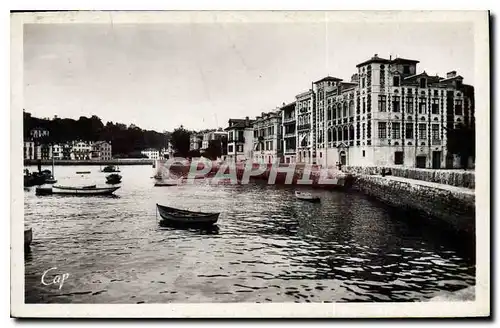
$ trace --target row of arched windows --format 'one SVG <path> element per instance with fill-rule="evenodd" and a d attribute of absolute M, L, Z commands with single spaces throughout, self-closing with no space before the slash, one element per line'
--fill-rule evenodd
<path fill-rule="evenodd" d="M 330 105 L 327 108 L 327 120 L 331 120 L 343 118 L 352 117 L 354 116 L 354 102 L 352 99 L 349 103 L 345 102 L 341 104 L 341 103 Z"/>
<path fill-rule="evenodd" d="M 338 127 L 333 127 L 328 129 L 327 132 L 327 141 L 329 142 L 346 141 L 353 141 L 355 138 L 354 132 L 354 128 L 353 124 L 348 126 Z"/>

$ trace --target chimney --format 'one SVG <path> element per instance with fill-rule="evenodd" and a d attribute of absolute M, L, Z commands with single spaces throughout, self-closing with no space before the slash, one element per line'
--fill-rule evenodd
<path fill-rule="evenodd" d="M 245 126 L 249 126 L 249 118 L 250 117 L 246 116 L 245 121 Z"/>
<path fill-rule="evenodd" d="M 451 72 L 447 72 L 447 78 L 452 78 L 456 77 L 457 73 L 456 71 L 449 71 Z"/>

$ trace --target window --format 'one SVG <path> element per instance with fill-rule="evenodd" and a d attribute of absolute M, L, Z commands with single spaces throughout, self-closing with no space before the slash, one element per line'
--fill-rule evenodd
<path fill-rule="evenodd" d="M 438 98 L 434 98 L 432 101 L 431 113 L 434 114 L 439 114 L 439 100 Z"/>
<path fill-rule="evenodd" d="M 366 124 L 364 123 L 362 123 L 362 139 L 365 139 L 365 128 Z"/>
<path fill-rule="evenodd" d="M 239 152 L 243 152 L 243 145 L 238 145 L 237 148 L 238 153 Z"/>
<path fill-rule="evenodd" d="M 418 126 L 418 138 L 421 139 L 426 139 L 426 131 L 427 133 L 426 124 L 424 123 L 419 123 Z"/>
<path fill-rule="evenodd" d="M 426 88 L 426 80 L 425 78 L 421 78 L 420 81 L 420 88 Z"/>
<path fill-rule="evenodd" d="M 233 145 L 228 145 L 228 152 L 231 153 L 233 152 Z"/>
<path fill-rule="evenodd" d="M 393 112 L 400 112 L 400 96 L 393 96 L 393 101 L 392 106 L 393 104 L 392 108 L 393 106 Z"/>
<path fill-rule="evenodd" d="M 362 150 L 362 157 L 365 157 L 365 150 Z"/>
<path fill-rule="evenodd" d="M 455 101 L 455 115 L 463 115 L 462 102 L 462 100 L 458 100 L 460 99 L 456 100 Z"/>
<path fill-rule="evenodd" d="M 401 151 L 396 151 L 394 154 L 394 164 L 398 165 L 403 164 L 404 160 L 404 153 Z"/>
<path fill-rule="evenodd" d="M 400 123 L 398 123 L 394 122 L 393 124 L 392 122 L 392 138 L 395 139 L 400 139 L 401 135 L 401 132 Z"/>
<path fill-rule="evenodd" d="M 408 65 L 404 65 L 403 68 L 403 74 L 410 74 L 410 66 Z"/>
<path fill-rule="evenodd" d="M 362 113 L 364 114 L 366 111 L 366 106 L 365 99 L 363 96 L 362 101 Z"/>
<path fill-rule="evenodd" d="M 419 104 L 419 114 L 426 114 L 426 107 L 425 98 L 421 98 Z"/>
<path fill-rule="evenodd" d="M 386 139 L 387 137 L 387 126 L 386 122 L 378 122 L 378 137 L 381 139 Z"/>
<path fill-rule="evenodd" d="M 378 104 L 378 108 L 379 112 L 385 112 L 386 110 L 386 96 L 384 95 L 379 95 Z M 363 107 L 363 111 L 364 113 L 364 109 Z"/>
<path fill-rule="evenodd" d="M 244 132 L 242 131 L 238 131 L 238 141 L 244 141 L 244 137 L 242 136 L 244 136 Z"/>
<path fill-rule="evenodd" d="M 349 117 L 355 116 L 354 115 L 354 101 L 351 100 L 349 104 Z"/>
<path fill-rule="evenodd" d="M 440 139 L 439 134 L 439 124 L 432 124 L 431 129 L 432 140 L 438 140 Z"/>
<path fill-rule="evenodd" d="M 393 86 L 395 87 L 399 87 L 400 85 L 400 77 L 398 76 L 393 76 Z"/>
<path fill-rule="evenodd" d="M 343 107 L 343 117 L 347 117 L 347 104 L 348 103 L 344 102 Z"/>
<path fill-rule="evenodd" d="M 413 114 L 413 98 L 411 97 L 407 97 L 406 100 L 406 112 L 409 114 Z"/>
<path fill-rule="evenodd" d="M 413 124 L 411 123 L 406 123 L 405 134 L 405 138 L 409 139 L 413 139 Z"/>
<path fill-rule="evenodd" d="M 233 132 L 231 132 L 233 131 L 229 132 L 229 138 L 228 138 L 230 141 L 233 140 Z"/>
<path fill-rule="evenodd" d="M 330 106 L 329 106 L 327 110 L 327 120 L 332 120 L 332 110 Z"/>
<path fill-rule="evenodd" d="M 361 81 L 361 88 L 365 88 L 365 78 L 362 78 Z"/>

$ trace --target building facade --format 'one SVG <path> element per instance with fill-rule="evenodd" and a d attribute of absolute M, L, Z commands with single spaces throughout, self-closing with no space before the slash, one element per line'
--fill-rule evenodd
<path fill-rule="evenodd" d="M 149 159 L 156 160 L 160 158 L 160 151 L 156 149 L 150 148 L 149 148 L 142 151 L 141 150 L 141 154 L 146 156 Z"/>
<path fill-rule="evenodd" d="M 247 117 L 244 119 L 229 119 L 229 126 L 224 130 L 228 133 L 227 150 L 227 155 L 226 160 L 233 162 L 240 162 L 250 160 L 252 159 L 253 151 L 253 121 Z"/>
<path fill-rule="evenodd" d="M 293 102 L 289 104 L 285 104 L 281 107 L 282 123 L 282 138 L 283 160 L 284 163 L 296 163 L 297 134 L 296 125 L 296 102 Z"/>
<path fill-rule="evenodd" d="M 92 146 L 92 158 L 98 160 L 111 160 L 112 158 L 112 147 L 111 143 L 104 141 L 96 141 Z"/>
<path fill-rule="evenodd" d="M 258 116 L 253 123 L 253 162 L 270 164 L 275 163 L 279 163 L 282 159 L 283 153 L 282 148 L 283 144 L 282 139 L 282 123 L 281 110 L 266 113 L 262 113 L 261 116 Z"/>
<path fill-rule="evenodd" d="M 314 83 L 314 112 L 317 119 L 313 129 L 317 131 L 316 137 L 311 133 L 313 142 L 312 146 L 318 155 L 318 163 L 330 166 L 340 163 L 344 165 L 367 166 L 401 165 L 409 167 L 430 168 L 457 167 L 457 159 L 446 150 L 447 132 L 458 124 L 474 125 L 474 90 L 472 86 L 463 84 L 463 78 L 454 71 L 448 73 L 446 77 L 430 76 L 425 72 L 417 73 L 417 60 L 399 58 L 386 59 L 375 56 L 370 59 L 357 65 L 357 73 L 353 75 L 350 82 L 344 82 L 340 79 L 325 78 Z"/>
<path fill-rule="evenodd" d="M 34 153 L 37 151 L 35 147 L 35 143 L 32 141 L 24 141 L 24 159 L 28 159 L 30 160 L 35 159 L 36 154 Z"/>
<path fill-rule="evenodd" d="M 92 150 L 93 142 L 91 141 L 75 141 L 72 146 L 71 149 L 71 153 L 70 155 L 72 160 L 90 160 L 92 156 Z"/>
<path fill-rule="evenodd" d="M 190 135 L 190 150 L 201 150 L 203 141 L 203 134 L 198 133 L 194 133 Z"/>
<path fill-rule="evenodd" d="M 311 164 L 315 163 L 315 153 L 313 152 L 315 145 L 314 140 L 313 125 L 314 117 L 317 113 L 313 109 L 314 93 L 311 89 L 296 96 L 296 103 L 295 110 L 296 122 L 295 120 L 297 139 L 296 146 L 297 144 L 296 155 L 296 162 L 301 163 L 306 163 Z"/>

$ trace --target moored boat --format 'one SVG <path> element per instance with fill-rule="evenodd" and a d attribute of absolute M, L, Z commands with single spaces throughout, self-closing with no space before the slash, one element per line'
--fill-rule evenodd
<path fill-rule="evenodd" d="M 109 175 L 106 177 L 106 183 L 109 184 L 116 184 L 121 183 L 122 176 L 118 174 L 114 173 Z"/>
<path fill-rule="evenodd" d="M 92 172 L 88 171 L 77 171 L 76 174 L 89 174 Z"/>
<path fill-rule="evenodd" d="M 116 172 L 120 172 L 119 168 L 112 165 L 109 165 L 107 166 L 102 169 L 102 172 L 111 173 Z"/>
<path fill-rule="evenodd" d="M 179 185 L 177 183 L 161 182 L 157 182 L 153 185 L 156 187 L 162 187 L 175 186 Z"/>
<path fill-rule="evenodd" d="M 319 202 L 321 201 L 320 197 L 312 194 L 313 193 L 305 192 L 295 191 L 295 195 L 297 199 L 313 202 Z"/>
<path fill-rule="evenodd" d="M 156 204 L 158 212 L 163 220 L 163 223 L 169 224 L 192 225 L 211 225 L 216 223 L 220 214 L 221 213 L 214 213 L 196 212 L 174 208 L 160 205 Z"/>
<path fill-rule="evenodd" d="M 71 195 L 84 196 L 88 196 L 111 195 L 121 187 L 97 187 L 94 185 L 91 186 L 76 187 L 66 186 L 53 186 L 49 188 L 40 187 L 36 189 L 36 195 Z"/>

